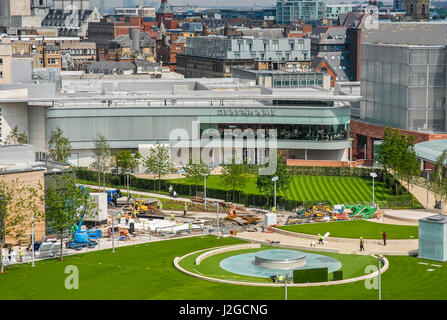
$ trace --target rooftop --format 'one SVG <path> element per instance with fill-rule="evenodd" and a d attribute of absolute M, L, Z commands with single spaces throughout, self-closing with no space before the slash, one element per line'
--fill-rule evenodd
<path fill-rule="evenodd" d="M 434 140 L 422 142 L 415 145 L 415 150 L 418 157 L 425 160 L 430 162 L 435 163 L 437 158 L 441 155 L 443 151 L 447 149 L 447 139 L 441 139 L 437 140 Z"/>

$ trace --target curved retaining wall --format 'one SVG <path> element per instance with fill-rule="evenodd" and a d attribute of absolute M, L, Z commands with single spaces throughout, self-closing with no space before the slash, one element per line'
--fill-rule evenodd
<path fill-rule="evenodd" d="M 200 265 L 201 262 L 205 259 L 212 256 L 222 253 L 241 250 L 248 249 L 256 249 L 261 247 L 261 245 L 259 244 L 255 244 L 251 243 L 249 244 L 233 245 L 231 246 L 221 247 L 217 249 L 213 250 L 207 252 L 202 254 L 196 258 L 195 263 L 196 265 Z"/>
<path fill-rule="evenodd" d="M 318 236 L 290 231 L 279 229 L 274 227 L 270 230 L 277 233 L 299 238 L 306 239 L 314 240 L 318 241 Z M 357 244 L 359 243 L 359 239 L 329 237 L 325 240 L 327 241 L 343 243 Z M 387 244 L 392 245 L 413 244 L 419 240 L 417 239 L 409 239 L 407 240 L 387 240 Z M 384 240 L 378 239 L 365 239 L 365 244 L 382 244 Z"/>
<path fill-rule="evenodd" d="M 219 283 L 237 285 L 251 286 L 264 287 L 284 287 L 284 284 L 268 283 L 247 282 L 228 280 L 212 278 L 194 273 L 182 268 L 179 264 L 180 261 L 189 256 L 205 251 L 210 249 L 204 249 L 202 250 L 196 251 L 188 254 L 181 257 L 176 257 L 173 262 L 176 269 L 184 273 L 199 279 Z M 322 286 L 342 284 L 351 283 L 364 280 L 370 279 L 378 276 L 378 271 L 359 277 L 343 280 L 325 282 L 313 283 L 287 284 L 288 287 L 307 287 Z M 384 265 L 381 270 L 382 273 L 388 269 L 389 265 L 388 261 L 384 256 Z"/>

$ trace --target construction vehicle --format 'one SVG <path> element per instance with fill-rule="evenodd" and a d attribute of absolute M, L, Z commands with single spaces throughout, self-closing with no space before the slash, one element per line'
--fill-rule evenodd
<path fill-rule="evenodd" d="M 77 226 L 73 226 L 73 235 L 71 240 L 68 245 L 68 247 L 74 249 L 79 250 L 84 247 L 88 247 L 92 248 L 97 245 L 96 239 L 100 239 L 102 236 L 102 231 L 99 229 L 89 229 L 82 232 L 82 225 L 84 220 L 85 212 L 84 210 Z M 84 192 L 89 192 L 86 190 L 84 190 L 83 186 L 78 186 Z"/>
<path fill-rule="evenodd" d="M 122 198 L 122 194 L 120 189 L 115 189 L 117 190 L 112 190 L 106 191 L 107 197 L 108 206 L 113 208 L 117 206 L 118 198 Z"/>

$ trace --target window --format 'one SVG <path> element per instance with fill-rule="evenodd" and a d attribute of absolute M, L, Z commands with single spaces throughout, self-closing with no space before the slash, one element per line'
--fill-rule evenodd
<path fill-rule="evenodd" d="M 0 58 L 0 65 L 3 65 L 3 58 Z"/>
<path fill-rule="evenodd" d="M 4 72 L 0 71 L 0 79 L 3 78 L 3 73 Z"/>

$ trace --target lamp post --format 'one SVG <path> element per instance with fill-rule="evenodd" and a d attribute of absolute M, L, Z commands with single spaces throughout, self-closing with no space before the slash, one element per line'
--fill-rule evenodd
<path fill-rule="evenodd" d="M 274 206 L 273 206 L 276 213 L 276 182 L 277 182 L 279 178 L 280 177 L 276 176 L 272 178 L 272 180 L 274 184 Z"/>
<path fill-rule="evenodd" d="M 426 169 L 427 173 L 427 200 L 426 207 L 428 210 L 429 206 L 429 194 L 430 184 L 429 186 L 430 180 L 430 173 L 431 169 Z"/>
<path fill-rule="evenodd" d="M 112 250 L 113 254 L 115 252 L 114 239 L 114 216 L 115 214 L 113 210 L 112 212 Z"/>
<path fill-rule="evenodd" d="M 371 172 L 370 175 L 371 176 L 373 180 L 372 191 L 373 196 L 372 201 L 374 208 L 375 206 L 374 191 L 374 180 L 377 176 L 378 175 L 374 172 Z"/>
<path fill-rule="evenodd" d="M 129 199 L 130 196 L 130 189 L 129 180 L 129 176 L 130 172 L 126 172 L 127 178 L 127 193 Z"/>
<path fill-rule="evenodd" d="M 32 215 L 32 232 L 31 236 L 32 242 L 32 267 L 35 267 L 35 259 L 34 254 L 35 254 L 34 250 L 35 242 L 34 225 L 34 212 Z M 62 242 L 62 239 L 61 240 Z"/>
<path fill-rule="evenodd" d="M 378 259 L 378 284 L 379 296 L 379 300 L 381 300 L 381 272 L 382 262 L 384 265 L 384 259 L 382 255 L 380 255 Z"/>
<path fill-rule="evenodd" d="M 217 239 L 219 239 L 219 203 L 216 203 L 217 210 L 216 221 L 216 231 Z"/>
<path fill-rule="evenodd" d="M 207 205 L 206 190 L 206 182 L 207 174 L 203 174 L 204 178 L 204 203 L 205 213 L 207 209 Z"/>

